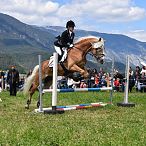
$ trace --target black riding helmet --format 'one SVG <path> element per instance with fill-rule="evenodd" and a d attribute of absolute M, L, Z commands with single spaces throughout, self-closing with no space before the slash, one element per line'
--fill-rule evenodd
<path fill-rule="evenodd" d="M 75 23 L 71 20 L 66 23 L 66 28 L 71 27 L 75 27 Z"/>

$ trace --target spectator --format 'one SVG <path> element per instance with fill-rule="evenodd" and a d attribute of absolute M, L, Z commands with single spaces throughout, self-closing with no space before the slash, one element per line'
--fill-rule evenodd
<path fill-rule="evenodd" d="M 130 74 L 129 77 L 129 91 L 132 92 L 132 88 L 133 88 L 135 84 L 135 80 L 133 75 Z"/>
<path fill-rule="evenodd" d="M 142 72 L 141 79 L 140 80 L 141 86 L 140 91 L 142 92 L 146 92 L 146 76 L 144 72 Z"/>
<path fill-rule="evenodd" d="M 59 80 L 58 84 L 58 88 L 61 89 L 67 89 L 68 87 L 67 83 L 67 79 L 68 78 L 64 77 L 60 80 Z"/>
<path fill-rule="evenodd" d="M 129 69 L 129 75 L 132 75 L 132 77 L 134 73 L 131 67 Z"/>
<path fill-rule="evenodd" d="M 94 75 L 97 74 L 97 70 L 94 68 L 92 72 L 92 76 L 96 76 Z"/>
<path fill-rule="evenodd" d="M 116 78 L 114 81 L 114 90 L 118 92 L 119 92 L 120 86 L 119 78 Z"/>
<path fill-rule="evenodd" d="M 99 78 L 98 74 L 95 74 L 94 82 L 94 86 L 92 87 L 96 87 L 94 88 L 98 87 L 99 83 Z"/>
<path fill-rule="evenodd" d="M 4 71 L 1 71 L 0 74 L 0 78 L 1 82 L 0 80 L 0 86 L 3 91 L 5 88 L 5 77 L 4 79 L 5 74 Z"/>
<path fill-rule="evenodd" d="M 92 70 L 89 68 L 87 68 L 87 70 L 89 74 L 87 81 L 88 88 L 91 88 L 92 86 Z"/>
<path fill-rule="evenodd" d="M 110 87 L 110 74 L 108 73 L 105 74 L 106 77 L 107 87 Z"/>
<path fill-rule="evenodd" d="M 13 66 L 9 66 L 12 68 L 8 71 L 7 80 L 8 85 L 9 83 L 10 89 L 10 96 L 16 96 L 17 91 L 16 88 L 18 86 L 19 82 L 19 73 L 15 68 L 15 66 L 11 65 Z"/>
<path fill-rule="evenodd" d="M 136 66 L 136 69 L 134 75 L 135 75 L 135 79 L 138 80 L 140 78 L 140 74 L 141 70 L 139 66 Z"/>
<path fill-rule="evenodd" d="M 81 88 L 87 88 L 87 85 L 84 80 L 81 80 L 80 87 Z"/>
<path fill-rule="evenodd" d="M 103 74 L 102 78 L 99 83 L 100 86 L 98 87 L 107 87 L 107 84 L 105 76 Z"/>
<path fill-rule="evenodd" d="M 103 68 L 100 68 L 99 72 L 101 76 L 103 76 L 105 72 L 104 73 Z"/>
<path fill-rule="evenodd" d="M 136 91 L 138 91 L 138 86 L 141 74 L 140 75 L 141 70 L 139 66 L 136 66 L 136 69 L 134 73 L 134 77 L 135 81 Z"/>
<path fill-rule="evenodd" d="M 72 88 L 74 83 L 74 80 L 70 78 L 68 78 L 67 82 L 68 88 Z"/>
<path fill-rule="evenodd" d="M 121 81 L 120 79 L 120 83 L 122 92 L 124 92 L 125 88 L 125 83 L 126 85 L 125 80 L 126 79 L 122 79 Z"/>

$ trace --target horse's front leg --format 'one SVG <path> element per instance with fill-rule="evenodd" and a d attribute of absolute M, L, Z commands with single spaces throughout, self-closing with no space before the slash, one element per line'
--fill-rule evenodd
<path fill-rule="evenodd" d="M 87 70 L 85 69 L 83 69 L 78 66 L 74 64 L 69 70 L 76 72 L 80 72 L 80 73 L 84 78 L 88 78 L 89 74 Z"/>

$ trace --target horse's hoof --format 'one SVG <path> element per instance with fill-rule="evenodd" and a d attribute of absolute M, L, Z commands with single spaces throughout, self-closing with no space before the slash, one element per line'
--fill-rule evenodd
<path fill-rule="evenodd" d="M 37 108 L 39 108 L 40 104 L 39 100 L 37 103 Z"/>
<path fill-rule="evenodd" d="M 40 102 L 37 102 L 37 108 L 41 107 L 40 106 Z"/>
<path fill-rule="evenodd" d="M 29 109 L 29 106 L 27 105 L 25 105 L 25 109 Z"/>

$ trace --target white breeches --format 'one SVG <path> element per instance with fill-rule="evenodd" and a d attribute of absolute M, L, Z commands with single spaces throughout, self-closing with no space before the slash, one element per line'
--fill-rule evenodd
<path fill-rule="evenodd" d="M 61 51 L 60 47 L 54 46 L 54 47 L 56 51 L 59 55 L 62 55 L 62 51 Z"/>

